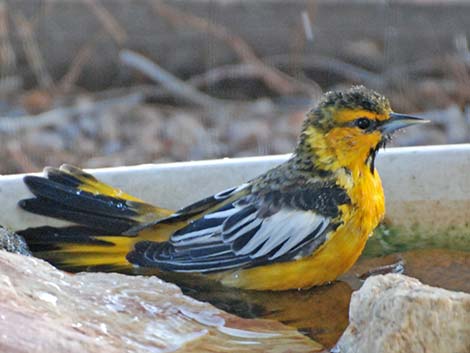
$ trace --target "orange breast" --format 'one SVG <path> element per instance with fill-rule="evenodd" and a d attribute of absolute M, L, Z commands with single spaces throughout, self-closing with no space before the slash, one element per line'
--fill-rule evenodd
<path fill-rule="evenodd" d="M 328 240 L 310 256 L 294 261 L 262 266 L 219 275 L 218 279 L 225 285 L 247 289 L 266 290 L 283 290 L 301 288 L 306 288 L 335 280 L 339 276 L 349 270 L 361 254 L 368 238 L 383 217 L 385 209 L 383 191 L 380 178 L 377 172 L 373 173 L 366 166 L 353 171 L 352 180 L 339 179 L 339 184 L 344 183 L 352 202 L 351 204 L 341 206 L 343 224 L 328 236 Z"/>

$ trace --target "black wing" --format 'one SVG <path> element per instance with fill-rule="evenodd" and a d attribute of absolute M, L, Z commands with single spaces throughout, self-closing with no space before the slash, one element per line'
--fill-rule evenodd
<path fill-rule="evenodd" d="M 227 195 L 231 202 L 221 202 L 220 208 L 211 204 L 211 211 L 194 220 L 187 226 L 174 233 L 168 242 L 160 243 L 149 241 L 143 241 L 136 244 L 134 250 L 127 257 L 131 263 L 147 267 L 157 267 L 167 271 L 188 272 L 214 272 L 236 268 L 257 266 L 275 261 L 286 261 L 310 254 L 324 242 L 329 231 L 339 225 L 333 221 L 339 214 L 338 205 L 350 202 L 345 190 L 335 185 L 312 184 L 290 190 L 261 192 L 247 195 L 246 188 L 239 190 L 231 189 Z M 184 214 L 179 211 L 180 217 Z M 198 208 L 202 206 L 199 201 Z"/>

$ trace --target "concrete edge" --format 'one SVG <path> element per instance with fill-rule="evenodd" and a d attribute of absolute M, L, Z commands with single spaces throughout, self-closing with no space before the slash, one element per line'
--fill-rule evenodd
<path fill-rule="evenodd" d="M 387 200 L 387 219 L 393 226 L 422 227 L 441 232 L 449 228 L 462 230 L 469 233 L 470 207 L 470 144 L 418 147 L 392 148 L 379 152 L 377 167 L 382 178 Z M 286 160 L 290 155 L 275 155 L 277 156 L 254 157 L 158 164 L 149 164 L 126 167 L 87 170 L 104 181 L 148 202 L 169 208 L 176 209 L 211 194 L 243 182 Z M 31 195 L 22 182 L 23 174 L 13 175 L 0 176 L 0 202 L 3 207 L 0 217 L 0 224 L 16 229 L 45 224 L 57 224 L 49 219 L 25 213 L 16 206 L 18 200 Z"/>

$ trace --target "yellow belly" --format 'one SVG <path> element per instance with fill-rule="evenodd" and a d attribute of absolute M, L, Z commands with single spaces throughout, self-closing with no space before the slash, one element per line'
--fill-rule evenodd
<path fill-rule="evenodd" d="M 384 197 L 381 183 L 377 171 L 373 174 L 369 172 L 361 177 L 356 185 L 348 192 L 353 204 L 341 206 L 343 224 L 329 234 L 327 240 L 311 255 L 298 260 L 261 266 L 217 275 L 217 279 L 227 286 L 259 290 L 281 290 L 307 288 L 332 281 L 350 269 L 361 254 L 368 238 L 384 216 Z"/>
<path fill-rule="evenodd" d="M 224 275 L 220 280 L 224 285 L 248 289 L 265 290 L 283 290 L 301 288 L 308 288 L 316 285 L 320 285 L 334 280 L 339 276 L 347 271 L 355 262 L 360 255 L 364 247 L 370 232 L 362 232 L 362 234 L 354 234 L 346 225 L 337 229 L 337 231 L 331 234 L 329 239 L 324 245 L 311 255 L 300 260 L 261 266 L 249 269 L 240 270 Z"/>

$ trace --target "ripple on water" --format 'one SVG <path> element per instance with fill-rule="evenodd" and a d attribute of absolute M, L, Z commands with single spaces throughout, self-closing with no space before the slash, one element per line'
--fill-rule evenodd
<path fill-rule="evenodd" d="M 194 320 L 201 324 L 208 326 L 215 327 L 219 327 L 224 325 L 225 321 L 222 317 L 215 315 L 215 312 L 206 310 L 200 312 L 196 312 L 186 307 L 178 307 L 179 312 L 190 319 Z"/>
<path fill-rule="evenodd" d="M 268 339 L 276 337 L 280 336 L 278 335 L 280 334 L 255 331 L 250 331 L 232 328 L 224 326 L 221 326 L 217 328 L 221 332 L 228 335 L 233 336 L 231 337 L 254 339 L 252 338 L 264 339 Z"/>

